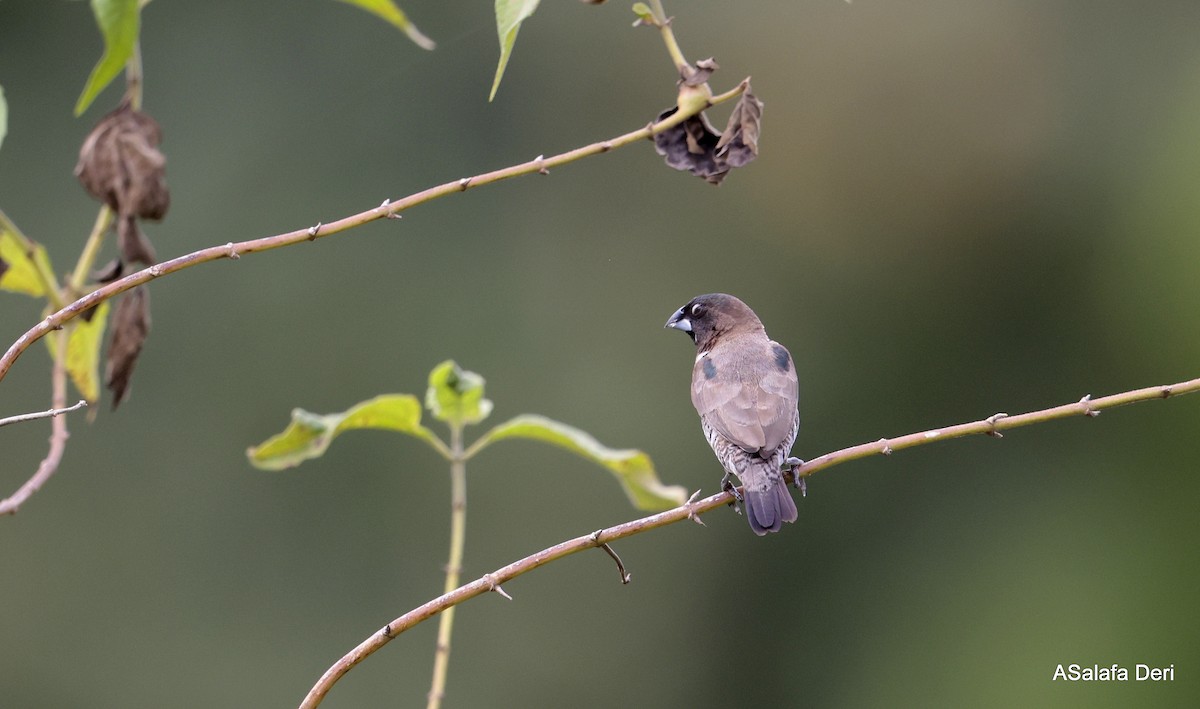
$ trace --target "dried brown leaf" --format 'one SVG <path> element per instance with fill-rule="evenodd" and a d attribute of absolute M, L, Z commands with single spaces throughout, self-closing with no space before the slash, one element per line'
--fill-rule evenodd
<path fill-rule="evenodd" d="M 686 170 L 714 185 L 720 185 L 731 169 L 746 165 L 757 157 L 763 103 L 752 94 L 748 86 L 733 109 L 725 133 L 717 133 L 703 112 L 653 136 L 656 150 L 670 167 L 680 170 Z M 679 110 L 673 107 L 659 115 L 655 122 L 664 120 Z"/>
<path fill-rule="evenodd" d="M 711 76 L 720 67 L 712 57 L 704 60 L 697 61 L 694 67 L 686 66 L 683 71 L 684 74 L 681 80 L 684 85 L 695 87 L 705 84 Z"/>
<path fill-rule="evenodd" d="M 109 346 L 106 370 L 106 386 L 113 394 L 113 410 L 117 407 L 128 393 L 132 373 L 150 329 L 149 295 L 144 287 L 136 287 L 121 298 L 111 322 L 112 334 Z"/>
<path fill-rule="evenodd" d="M 92 281 L 101 284 L 105 284 L 110 283 L 120 278 L 124 275 L 124 265 L 120 259 L 112 259 L 108 263 L 93 271 L 90 275 Z"/>
<path fill-rule="evenodd" d="M 683 123 L 656 134 L 654 140 L 656 151 L 663 156 L 667 165 L 678 170 L 687 170 L 713 184 L 719 184 L 729 170 L 717 160 L 715 152 L 720 136 L 702 113 L 686 119 Z M 674 114 L 677 109 L 673 108 L 660 114 L 656 121 L 660 121 Z"/>
<path fill-rule="evenodd" d="M 728 124 L 716 147 L 716 155 L 724 160 L 732 168 L 744 166 L 756 158 L 758 153 L 758 143 L 763 107 L 763 103 L 751 93 L 748 85 L 730 116 Z"/>
<path fill-rule="evenodd" d="M 117 226 L 119 251 L 121 260 L 125 263 L 141 262 L 147 264 L 152 264 L 156 262 L 156 255 L 153 247 L 142 231 L 135 216 L 118 216 Z"/>
<path fill-rule="evenodd" d="M 87 192 L 114 210 L 118 216 L 118 228 L 123 259 L 154 263 L 153 251 L 133 220 L 140 218 L 156 220 L 164 217 L 169 207 L 170 197 L 165 178 L 166 159 L 158 149 L 162 132 L 154 119 L 123 102 L 118 108 L 101 119 L 83 143 L 75 173 Z"/>

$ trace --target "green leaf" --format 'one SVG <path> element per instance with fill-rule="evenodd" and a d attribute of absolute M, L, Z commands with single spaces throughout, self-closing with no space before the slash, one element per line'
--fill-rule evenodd
<path fill-rule="evenodd" d="M 99 401 L 100 391 L 99 365 L 101 345 L 103 341 L 110 304 L 106 301 L 97 306 L 89 320 L 80 316 L 67 325 L 69 329 L 65 366 L 72 381 L 78 391 L 91 405 Z M 43 339 L 49 348 L 52 357 L 56 356 L 56 337 L 48 337 Z"/>
<path fill-rule="evenodd" d="M 0 145 L 2 145 L 7 131 L 7 105 L 5 100 L 2 86 L 0 86 Z"/>
<path fill-rule="evenodd" d="M 489 97 L 489 101 L 494 99 L 511 54 L 521 23 L 533 14 L 539 4 L 539 0 L 495 0 L 495 10 L 501 53 L 492 88 Z"/>
<path fill-rule="evenodd" d="M 415 396 L 404 394 L 380 395 L 340 413 L 321 415 L 294 408 L 292 414 L 292 421 L 286 429 L 246 452 L 250 461 L 257 468 L 268 470 L 280 470 L 296 466 L 302 462 L 323 455 L 333 439 L 344 431 L 356 429 L 379 429 L 396 431 L 417 437 L 444 453 L 446 447 L 433 432 L 421 425 L 421 405 Z"/>
<path fill-rule="evenodd" d="M 139 13 L 138 0 L 91 0 L 92 9 L 104 39 L 105 49 L 101 59 L 93 69 L 73 111 L 76 116 L 81 115 L 104 88 L 119 75 L 132 54 L 138 37 L 139 27 Z"/>
<path fill-rule="evenodd" d="M 660 482 L 650 458 L 645 452 L 631 449 L 621 450 L 608 448 L 584 431 L 539 415 L 521 415 L 493 428 L 471 446 L 472 455 L 495 441 L 511 438 L 521 438 L 546 442 L 565 449 L 605 467 L 613 473 L 634 506 L 644 510 L 663 510 L 683 504 L 687 498 L 686 490 L 680 486 L 666 486 Z"/>
<path fill-rule="evenodd" d="M 0 211 L 0 290 L 22 293 L 36 297 L 46 296 L 45 285 L 38 272 L 39 265 L 44 273 L 52 273 L 48 257 L 43 246 L 28 241 L 7 218 L 4 214 Z"/>
<path fill-rule="evenodd" d="M 458 426 L 479 423 L 489 415 L 493 407 L 492 401 L 483 398 L 485 381 L 482 376 L 474 372 L 463 370 L 452 360 L 447 360 L 434 368 L 430 373 L 425 405 L 436 419 Z"/>
<path fill-rule="evenodd" d="M 642 2 L 637 2 L 632 5 L 632 10 L 639 18 L 634 24 L 636 26 L 640 24 L 652 25 L 657 24 L 653 12 L 649 6 Z"/>
<path fill-rule="evenodd" d="M 415 44 L 427 50 L 433 50 L 436 46 L 434 41 L 426 36 L 412 23 L 398 6 L 390 0 L 340 0 L 346 3 L 357 6 L 381 18 L 397 27 L 407 35 Z"/>

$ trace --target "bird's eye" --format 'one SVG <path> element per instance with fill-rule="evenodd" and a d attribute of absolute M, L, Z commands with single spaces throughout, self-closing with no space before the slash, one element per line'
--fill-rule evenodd
<path fill-rule="evenodd" d="M 692 317 L 699 317 L 703 315 L 704 311 L 704 306 L 698 303 L 692 305 L 689 312 Z"/>

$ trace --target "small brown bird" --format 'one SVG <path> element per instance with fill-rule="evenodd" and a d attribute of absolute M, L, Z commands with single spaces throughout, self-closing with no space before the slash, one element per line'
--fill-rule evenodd
<path fill-rule="evenodd" d="M 749 523 L 757 535 L 780 531 L 782 522 L 795 522 L 799 513 L 783 479 L 783 470 L 799 464 L 800 460 L 788 457 L 799 428 L 797 373 L 787 348 L 769 339 L 759 318 L 744 302 L 731 295 L 718 293 L 698 296 L 676 311 L 665 325 L 686 332 L 696 344 L 698 354 L 693 368 L 691 399 L 700 416 L 704 434 L 726 473 L 721 484 L 728 488 L 731 474 L 741 480 Z"/>

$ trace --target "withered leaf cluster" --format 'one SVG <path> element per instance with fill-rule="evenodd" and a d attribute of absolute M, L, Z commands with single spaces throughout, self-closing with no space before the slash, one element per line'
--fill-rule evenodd
<path fill-rule="evenodd" d="M 748 84 L 731 114 L 724 132 L 717 132 L 703 112 L 687 119 L 683 123 L 655 135 L 654 140 L 656 151 L 663 156 L 667 165 L 678 170 L 686 170 L 714 185 L 719 185 L 731 169 L 743 166 L 757 158 L 763 103 L 754 96 Z M 673 107 L 658 116 L 656 122 L 673 115 L 678 109 Z"/>
<path fill-rule="evenodd" d="M 117 215 L 118 243 L 122 262 L 139 262 L 149 265 L 156 261 L 154 249 L 138 225 L 138 219 L 160 220 L 164 217 L 169 207 L 170 196 L 165 177 L 166 159 L 158 148 L 161 141 L 161 131 L 156 121 L 148 115 L 132 108 L 126 100 L 118 108 L 101 119 L 84 141 L 75 173 L 87 192 L 110 207 Z"/>
<path fill-rule="evenodd" d="M 88 193 L 110 207 L 116 214 L 119 258 L 92 276 L 100 283 L 118 279 L 134 263 L 149 265 L 156 263 L 155 250 L 139 225 L 140 219 L 161 220 L 171 204 L 165 176 L 166 159 L 158 147 L 161 141 L 161 129 L 154 119 L 123 101 L 117 109 L 102 118 L 89 134 L 82 145 L 75 173 Z M 118 303 L 110 325 L 111 332 L 105 378 L 106 386 L 112 393 L 114 410 L 127 395 L 133 370 L 150 329 L 149 295 L 143 287 L 138 287 L 124 295 Z"/>
<path fill-rule="evenodd" d="M 116 408 L 127 394 L 133 370 L 150 328 L 149 295 L 144 287 L 138 286 L 123 296 L 118 304 L 111 323 L 112 334 L 109 346 L 105 378 L 105 384 L 113 396 L 112 409 Z"/>

